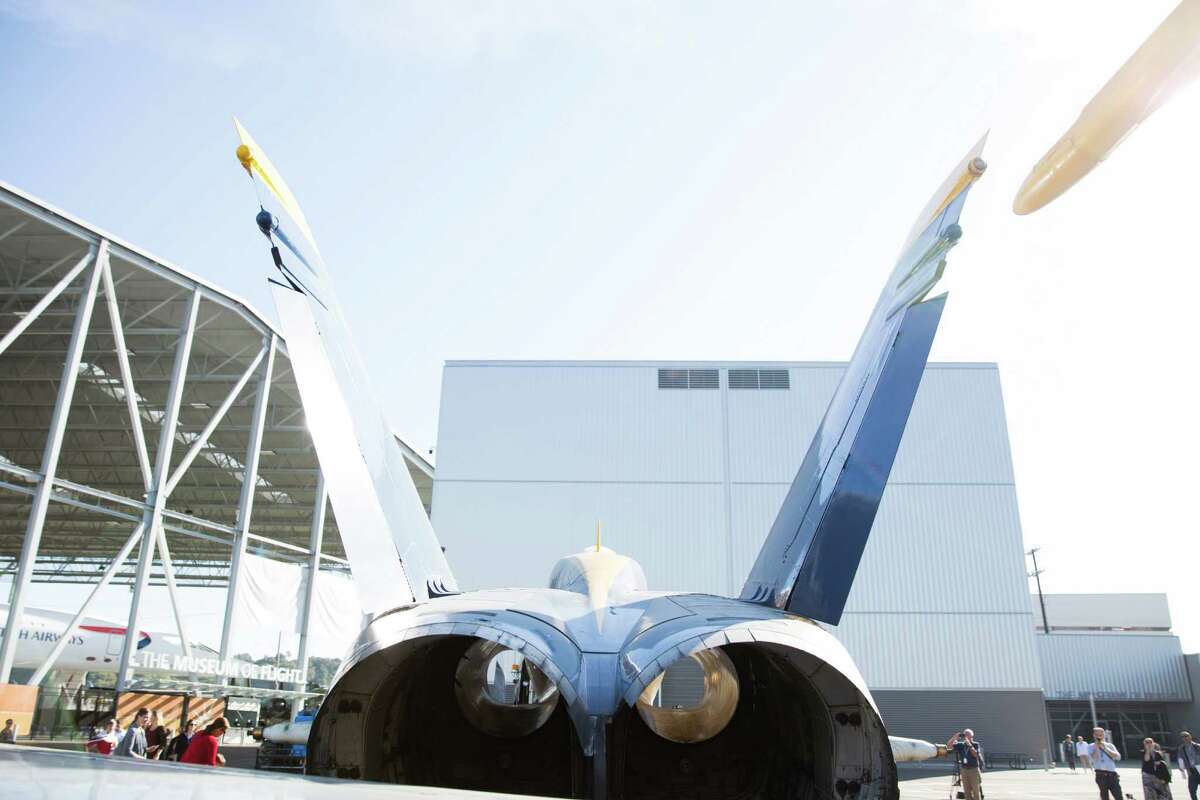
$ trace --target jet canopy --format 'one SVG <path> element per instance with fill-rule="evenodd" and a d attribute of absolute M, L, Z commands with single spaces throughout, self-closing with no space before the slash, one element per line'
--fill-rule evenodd
<path fill-rule="evenodd" d="M 589 596 L 594 604 L 607 605 L 617 598 L 648 590 L 645 574 L 640 564 L 632 558 L 619 554 L 608 548 L 598 545 L 559 560 L 552 570 L 549 583 L 550 588 L 573 592 Z"/>

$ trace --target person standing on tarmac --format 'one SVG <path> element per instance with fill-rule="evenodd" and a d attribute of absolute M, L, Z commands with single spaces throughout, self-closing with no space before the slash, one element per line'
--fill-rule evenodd
<path fill-rule="evenodd" d="M 114 756 L 124 756 L 145 760 L 147 751 L 147 742 L 144 727 L 148 722 L 150 715 L 149 710 L 143 707 L 138 709 L 129 727 L 113 752 Z"/>
<path fill-rule="evenodd" d="M 1144 796 L 1145 800 L 1173 800 L 1170 788 L 1170 768 L 1169 761 L 1155 741 L 1148 736 L 1143 742 L 1144 747 L 1141 767 Z"/>
<path fill-rule="evenodd" d="M 1078 736 L 1076 743 L 1076 755 L 1081 765 L 1085 772 L 1089 771 L 1093 771 L 1089 753 L 1089 746 L 1084 740 L 1082 736 Z"/>
<path fill-rule="evenodd" d="M 1188 731 L 1183 731 L 1180 736 L 1182 741 L 1176 752 L 1177 762 L 1180 770 L 1187 781 L 1188 790 L 1191 800 L 1197 800 L 1197 790 L 1200 785 L 1200 748 Z"/>
<path fill-rule="evenodd" d="M 228 722 L 225 717 L 220 717 L 208 724 L 202 732 L 194 736 L 180 760 L 181 763 L 214 766 L 224 763 L 224 759 L 218 754 L 219 741 L 228 728 Z"/>
<path fill-rule="evenodd" d="M 188 748 L 196 732 L 196 724 L 195 720 L 189 720 L 180 734 L 173 738 L 168 746 L 165 758 L 168 760 L 175 761 L 179 761 Z"/>
<path fill-rule="evenodd" d="M 1076 767 L 1077 754 L 1075 742 L 1068 733 L 1061 744 L 1062 751 L 1064 759 L 1074 774 Z"/>
<path fill-rule="evenodd" d="M 982 800 L 981 783 L 981 774 L 983 763 L 982 745 L 974 739 L 974 732 L 969 728 L 955 734 L 947 741 L 947 749 L 954 751 L 959 770 L 965 800 Z"/>
<path fill-rule="evenodd" d="M 1116 763 L 1122 757 L 1117 749 L 1112 743 L 1105 741 L 1105 732 L 1103 728 L 1097 727 L 1093 731 L 1093 744 L 1089 746 L 1089 755 L 1095 774 L 1095 780 L 1099 789 L 1101 800 L 1124 800 L 1117 771 Z"/>

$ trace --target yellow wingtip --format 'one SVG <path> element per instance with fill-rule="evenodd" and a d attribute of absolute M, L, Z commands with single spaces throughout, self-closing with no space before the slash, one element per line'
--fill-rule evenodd
<path fill-rule="evenodd" d="M 257 175 L 298 227 L 302 234 L 316 253 L 318 249 L 304 214 L 283 178 L 262 149 L 235 116 L 233 120 L 240 143 L 236 151 L 239 162 L 252 176 Z"/>
<path fill-rule="evenodd" d="M 963 191 L 977 180 L 986 169 L 986 163 L 982 158 L 982 153 L 990 132 L 985 133 L 967 153 L 935 193 L 919 216 L 901 250 L 902 255 L 936 217 Z"/>

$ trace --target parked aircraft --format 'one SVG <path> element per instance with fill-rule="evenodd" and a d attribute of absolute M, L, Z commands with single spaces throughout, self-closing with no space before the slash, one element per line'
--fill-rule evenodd
<path fill-rule="evenodd" d="M 364 609 L 375 615 L 345 660 L 308 734 L 308 773 L 317 775 L 527 794 L 596 798 L 832 797 L 871 800 L 898 798 L 895 758 L 877 707 L 850 654 L 819 622 L 837 624 L 869 534 L 946 299 L 925 299 L 944 271 L 946 253 L 960 240 L 959 216 L 970 187 L 984 171 L 981 140 L 955 168 L 917 219 L 739 597 L 652 591 L 638 562 L 596 544 L 555 564 L 547 588 L 459 591 L 372 393 L 308 223 L 282 177 L 244 128 L 235 121 L 240 141 L 237 156 L 259 191 L 258 227 L 269 241 L 271 289 L 310 429 Z M 685 668 L 703 677 L 693 697 L 671 697 L 671 673 Z M 515 665 L 515 682 L 501 679 Z"/>
<path fill-rule="evenodd" d="M 70 672 L 114 672 L 117 668 L 126 628 L 118 623 L 89 617 L 84 619 L 68 642 L 62 654 L 55 662 L 55 669 Z M 46 609 L 27 608 L 22 620 L 14 665 L 18 668 L 37 668 L 43 663 L 65 631 L 74 615 Z M 138 652 L 183 654 L 177 636 L 139 631 L 137 646 Z M 0 604 L 0 619 L 7 619 L 8 604 Z"/>
<path fill-rule="evenodd" d="M 171 675 L 185 678 L 213 680 L 217 678 L 294 682 L 299 679 L 299 670 L 283 667 L 262 666 L 232 657 L 223 661 L 217 651 L 197 642 L 191 642 L 191 655 L 186 651 L 177 633 L 139 631 L 137 650 L 132 663 L 138 675 L 147 678 Z M 121 646 L 125 641 L 125 626 L 117 622 L 85 616 L 55 659 L 53 667 L 61 673 L 79 675 L 85 673 L 116 673 L 121 663 Z M 26 608 L 18 634 L 16 655 L 12 667 L 36 670 L 41 667 L 64 634 L 75 615 L 42 608 Z M 7 619 L 8 603 L 0 603 L 0 619 Z"/>

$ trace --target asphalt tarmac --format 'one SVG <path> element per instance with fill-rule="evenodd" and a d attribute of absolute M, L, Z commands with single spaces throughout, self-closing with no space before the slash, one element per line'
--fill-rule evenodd
<path fill-rule="evenodd" d="M 1065 768 L 1048 769 L 1007 770 L 984 773 L 982 786 L 985 800 L 1097 800 L 1099 793 L 1092 774 L 1078 770 L 1074 773 Z M 953 797 L 951 786 L 952 777 L 947 774 L 903 780 L 899 783 L 901 800 L 948 800 Z M 1138 799 L 1143 797 L 1140 768 L 1123 768 L 1119 770 L 1123 795 L 1127 793 Z M 1175 800 L 1188 800 L 1186 783 L 1181 783 L 1177 769 L 1173 774 L 1172 793 Z"/>

